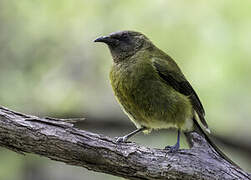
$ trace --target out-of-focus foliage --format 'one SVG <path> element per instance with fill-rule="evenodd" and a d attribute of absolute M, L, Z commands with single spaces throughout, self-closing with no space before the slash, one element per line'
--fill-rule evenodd
<path fill-rule="evenodd" d="M 219 134 L 243 137 L 243 142 L 251 137 L 250 129 L 251 105 L 251 83 L 250 79 L 251 73 L 251 1 L 247 0 L 240 1 L 230 0 L 217 1 L 183 0 L 178 1 L 164 0 L 129 0 L 125 1 L 111 0 L 76 0 L 72 1 L 66 0 L 51 0 L 38 1 L 24 0 L 20 1 L 8 0 L 0 0 L 0 104 L 16 110 L 37 115 L 54 114 L 61 116 L 65 114 L 99 117 L 122 116 L 120 109 L 115 101 L 109 84 L 108 75 L 111 59 L 108 49 L 104 45 L 92 43 L 95 37 L 119 30 L 135 30 L 144 33 L 159 47 L 170 54 L 178 63 L 198 93 L 203 103 L 207 113 L 206 117 L 211 128 Z M 9 157 L 5 161 L 1 159 L 0 168 L 0 179 L 14 180 L 24 176 L 23 166 L 27 164 L 27 158 L 22 158 L 8 151 L 1 151 L 1 156 Z M 98 178 L 103 179 L 104 175 L 86 172 L 89 177 L 84 179 Z M 50 179 L 56 179 L 56 176 L 51 175 Z M 112 180 L 111 176 L 104 176 Z M 63 179 L 64 175 L 57 178 Z M 41 160 L 35 160 L 35 164 Z M 251 170 L 247 164 L 247 169 Z"/>

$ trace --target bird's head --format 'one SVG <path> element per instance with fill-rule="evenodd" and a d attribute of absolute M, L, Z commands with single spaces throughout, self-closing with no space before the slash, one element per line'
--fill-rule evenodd
<path fill-rule="evenodd" d="M 107 44 L 115 61 L 121 61 L 133 55 L 138 51 L 144 47 L 146 47 L 149 43 L 150 42 L 148 38 L 144 35 L 138 32 L 132 31 L 121 31 L 113 33 L 112 33 L 107 36 L 102 36 L 93 41 L 96 42 L 101 42 Z"/>

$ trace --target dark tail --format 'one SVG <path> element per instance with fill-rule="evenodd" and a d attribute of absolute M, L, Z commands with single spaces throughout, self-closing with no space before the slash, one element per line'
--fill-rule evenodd
<path fill-rule="evenodd" d="M 196 119 L 193 119 L 194 123 L 194 131 L 195 131 L 200 135 L 206 139 L 206 140 L 212 147 L 222 158 L 226 160 L 230 163 L 239 168 L 240 168 L 239 166 L 224 154 L 212 141 L 209 137 L 204 131 L 199 124 Z M 189 144 L 189 140 L 188 138 L 188 142 Z"/>

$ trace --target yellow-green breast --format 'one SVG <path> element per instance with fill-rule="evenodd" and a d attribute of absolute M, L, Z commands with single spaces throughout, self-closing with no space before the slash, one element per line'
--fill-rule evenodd
<path fill-rule="evenodd" d="M 118 101 L 125 112 L 137 127 L 145 126 L 151 129 L 157 129 L 173 127 L 179 128 L 183 130 L 188 130 L 192 128 L 192 120 L 191 120 L 193 113 L 192 106 L 188 98 L 176 91 L 170 86 L 165 83 L 159 76 L 152 64 L 151 57 L 146 55 L 142 56 L 142 55 L 132 57 L 126 61 L 132 61 L 129 63 L 121 62 L 117 63 L 113 63 L 110 73 L 110 79 L 113 90 Z"/>

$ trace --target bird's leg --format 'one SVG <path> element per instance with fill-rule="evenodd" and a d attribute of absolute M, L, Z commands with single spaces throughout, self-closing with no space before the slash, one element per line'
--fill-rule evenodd
<path fill-rule="evenodd" d="M 137 129 L 134 131 L 124 136 L 120 137 L 117 138 L 116 142 L 118 143 L 122 142 L 126 142 L 129 138 L 138 133 L 142 131 L 148 129 L 146 127 L 142 127 L 138 129 Z"/>
<path fill-rule="evenodd" d="M 180 129 L 178 129 L 177 141 L 175 145 L 171 146 L 166 146 L 165 149 L 168 149 L 168 152 L 173 153 L 177 152 L 179 150 L 180 144 Z"/>

